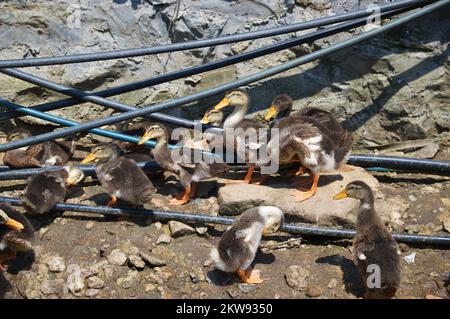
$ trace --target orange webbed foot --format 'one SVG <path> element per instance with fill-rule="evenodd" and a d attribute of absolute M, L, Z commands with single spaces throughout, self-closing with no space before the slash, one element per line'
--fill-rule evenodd
<path fill-rule="evenodd" d="M 259 270 L 250 270 L 250 272 L 245 271 L 247 270 L 239 269 L 238 272 L 237 271 L 239 277 L 243 283 L 252 284 L 259 284 L 263 283 L 263 279 L 261 278 L 261 274 Z"/>

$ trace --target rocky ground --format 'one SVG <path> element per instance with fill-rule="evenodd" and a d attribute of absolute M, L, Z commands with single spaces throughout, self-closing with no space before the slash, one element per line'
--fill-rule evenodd
<path fill-rule="evenodd" d="M 351 261 L 350 241 L 297 236 L 281 233 L 265 238 L 253 266 L 262 271 L 264 283 L 258 286 L 242 284 L 232 275 L 227 275 L 213 269 L 209 256 L 210 250 L 227 227 L 219 225 L 186 225 L 179 222 L 107 217 L 71 212 L 55 213 L 44 217 L 31 219 L 36 228 L 35 255 L 26 255 L 11 263 L 7 272 L 0 276 L 0 295 L 4 298 L 257 298 L 360 298 L 362 290 L 358 275 Z M 321 192 L 333 193 L 332 188 L 340 189 L 349 174 L 359 174 L 359 178 L 370 182 L 376 191 L 378 201 L 390 203 L 386 206 L 378 206 L 389 227 L 394 231 L 410 233 L 447 235 L 450 230 L 450 178 L 441 176 L 386 173 L 367 174 L 358 168 L 351 168 L 350 173 L 346 170 L 341 173 L 343 177 L 321 185 L 317 198 L 321 197 Z M 402 258 L 402 280 L 398 298 L 449 298 L 450 250 L 440 247 L 426 247 L 401 244 Z M 151 175 L 159 192 L 147 207 L 216 215 L 225 207 L 236 207 L 236 197 L 231 204 L 222 193 L 232 192 L 235 185 L 221 187 L 217 198 L 217 186 L 222 186 L 221 181 L 203 182 L 199 189 L 199 197 L 183 207 L 169 206 L 168 201 L 179 187 L 173 175 Z M 335 206 L 333 202 L 320 200 L 314 201 L 317 223 L 340 227 L 353 225 L 352 210 L 356 205 Z M 109 198 L 92 178 L 88 177 L 83 184 L 72 189 L 67 201 L 73 203 L 105 205 Z M 0 181 L 0 196 L 18 196 L 24 187 L 24 181 Z M 286 188 L 290 179 L 287 172 L 284 177 L 272 177 L 265 186 L 250 186 L 266 188 L 275 187 L 281 178 Z M 334 206 L 344 218 L 318 218 Z M 407 263 L 403 258 L 415 254 L 415 262 Z M 312 212 L 299 212 L 299 216 L 313 216 Z M 297 216 L 291 211 L 287 218 L 292 221 Z M 282 194 L 286 189 L 277 187 L 275 193 Z M 272 203 L 268 196 L 259 204 Z M 279 202 L 290 200 L 280 195 Z M 244 201 L 239 204 L 244 209 L 248 203 Z M 316 223 L 307 217 L 303 222 Z"/>

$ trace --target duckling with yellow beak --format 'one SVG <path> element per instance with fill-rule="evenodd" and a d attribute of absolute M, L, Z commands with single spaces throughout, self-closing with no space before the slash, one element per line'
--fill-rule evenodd
<path fill-rule="evenodd" d="M 395 295 L 400 283 L 400 262 L 398 245 L 389 232 L 381 219 L 375 210 L 374 203 L 374 197 L 372 191 L 368 185 L 361 181 L 355 181 L 348 184 L 344 190 L 334 196 L 333 199 L 338 200 L 346 198 L 352 198 L 357 199 L 361 202 L 357 213 L 356 228 L 356 235 L 353 242 L 353 260 L 361 275 L 365 290 L 365 298 L 391 298 Z M 378 287 L 373 285 L 369 287 L 368 282 L 368 277 L 374 272 L 368 268 L 375 265 L 379 268 L 379 274 L 380 278 Z"/>
<path fill-rule="evenodd" d="M 117 199 L 121 199 L 135 206 L 142 205 L 149 202 L 156 190 L 150 180 L 141 168 L 139 168 L 133 160 L 120 156 L 121 152 L 120 148 L 115 143 L 102 143 L 93 147 L 90 154 L 85 157 L 81 163 L 83 164 L 95 161 L 96 163 L 95 170 L 98 178 L 102 186 L 111 196 L 111 200 L 108 204 L 110 207 L 116 205 Z"/>
<path fill-rule="evenodd" d="M 0 203 L 0 271 L 5 271 L 7 268 L 5 264 L 6 261 L 15 259 L 17 252 L 26 252 L 32 250 L 32 246 L 30 241 L 33 237 L 34 233 L 34 229 L 28 219 L 9 205 L 5 203 Z"/>
<path fill-rule="evenodd" d="M 233 111 L 225 120 L 223 124 L 225 145 L 227 151 L 245 150 L 245 159 L 249 167 L 244 179 L 239 181 L 229 181 L 226 183 L 249 183 L 251 182 L 256 163 L 249 163 L 249 146 L 244 137 L 235 134 L 237 128 L 245 132 L 250 130 L 254 130 L 256 134 L 260 128 L 264 128 L 265 126 L 253 120 L 247 119 L 244 118 L 247 112 L 249 104 L 249 96 L 244 92 L 240 90 L 234 90 L 227 93 L 225 97 L 213 108 L 216 110 L 220 110 L 228 106 L 234 107 Z M 227 134 L 227 130 L 231 130 L 234 139 L 230 141 L 226 138 L 229 134 Z"/>
<path fill-rule="evenodd" d="M 196 158 L 192 158 L 193 152 L 190 154 L 189 158 L 182 156 L 182 161 L 174 161 L 175 155 L 172 157 L 172 152 L 168 146 L 168 132 L 166 127 L 159 123 L 154 123 L 148 125 L 139 143 L 142 144 L 151 139 L 156 139 L 156 145 L 152 150 L 152 154 L 155 160 L 162 169 L 177 174 L 180 181 L 184 188 L 184 193 L 181 199 L 172 199 L 169 204 L 176 205 L 183 205 L 189 202 L 191 195 L 195 194 L 197 182 L 214 177 L 219 177 L 225 174 L 230 168 L 224 163 L 215 163 L 217 162 L 208 163 L 202 160 L 198 164 L 193 160 Z"/>
<path fill-rule="evenodd" d="M 222 236 L 217 247 L 211 251 L 211 258 L 215 263 L 215 268 L 227 272 L 236 272 L 242 282 L 252 284 L 258 284 L 263 282 L 259 271 L 251 270 L 250 267 L 256 255 L 262 236 L 276 232 L 283 225 L 284 219 L 284 214 L 279 208 L 272 206 L 261 206 L 246 210 Z"/>

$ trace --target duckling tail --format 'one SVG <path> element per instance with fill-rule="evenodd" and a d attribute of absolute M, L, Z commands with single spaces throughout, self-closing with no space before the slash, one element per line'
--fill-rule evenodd
<path fill-rule="evenodd" d="M 220 269 L 218 270 L 226 271 L 225 267 L 226 268 L 224 263 L 220 257 L 220 255 L 218 249 L 214 247 L 211 251 L 210 254 L 210 258 L 214 261 L 215 265 L 215 268 Z"/>

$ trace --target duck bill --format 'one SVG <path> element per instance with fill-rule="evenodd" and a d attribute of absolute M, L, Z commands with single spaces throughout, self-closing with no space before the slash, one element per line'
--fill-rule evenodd
<path fill-rule="evenodd" d="M 215 110 L 219 110 L 231 104 L 230 103 L 230 102 L 228 98 L 226 97 L 222 99 L 214 108 Z"/>
<path fill-rule="evenodd" d="M 210 122 L 210 121 L 207 115 L 206 115 L 201 119 L 201 123 L 204 124 L 209 124 Z"/>
<path fill-rule="evenodd" d="M 91 153 L 90 153 L 82 160 L 81 164 L 86 164 L 91 162 L 95 160 L 96 159 L 95 154 Z"/>
<path fill-rule="evenodd" d="M 5 224 L 8 227 L 14 230 L 19 231 L 23 230 L 24 228 L 23 224 L 17 221 L 12 219 L 8 219 Z"/>
<path fill-rule="evenodd" d="M 275 117 L 277 115 L 277 111 L 275 107 L 272 104 L 269 109 L 266 113 L 265 116 L 265 120 L 268 121 Z"/>
<path fill-rule="evenodd" d="M 262 235 L 266 236 L 264 235 L 269 235 L 271 233 L 270 229 L 266 228 L 264 228 L 262 232 Z"/>
<path fill-rule="evenodd" d="M 138 143 L 138 145 L 140 145 L 144 144 L 144 143 L 152 138 L 151 133 L 144 133 L 144 135 L 143 135 Z"/>
<path fill-rule="evenodd" d="M 348 196 L 347 192 L 345 191 L 347 190 L 344 190 L 340 192 L 333 197 L 334 200 L 339 200 L 345 198 L 349 197 Z"/>

